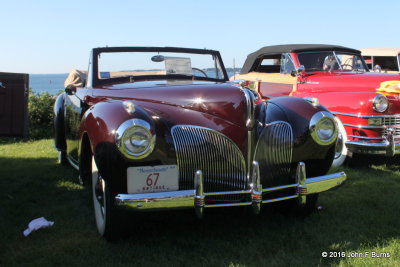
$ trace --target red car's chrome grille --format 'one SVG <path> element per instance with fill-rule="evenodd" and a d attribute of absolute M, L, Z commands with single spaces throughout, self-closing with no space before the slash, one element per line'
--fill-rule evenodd
<path fill-rule="evenodd" d="M 400 117 L 384 117 L 383 120 L 383 124 L 384 126 L 393 128 L 394 130 L 393 134 L 396 136 L 400 136 Z M 384 129 L 384 130 L 383 134 L 386 135 L 387 133 L 387 129 Z"/>
<path fill-rule="evenodd" d="M 241 151 L 234 142 L 224 135 L 211 129 L 189 125 L 178 125 L 173 127 L 171 131 L 174 142 L 177 158 L 177 162 L 179 170 L 179 188 L 182 190 L 194 188 L 194 178 L 196 170 L 202 170 L 204 179 L 204 192 L 212 192 L 238 190 L 246 190 L 248 184 L 245 161 Z M 229 200 L 229 197 L 225 197 L 224 200 Z"/>
<path fill-rule="evenodd" d="M 254 159 L 259 162 L 260 174 L 262 181 L 263 187 L 268 186 L 274 186 L 287 183 L 290 176 L 290 169 L 292 157 L 293 143 L 293 135 L 291 126 L 287 122 L 279 121 L 280 122 L 275 122 L 265 127 L 260 135 L 256 148 Z"/>
<path fill-rule="evenodd" d="M 400 117 L 384 117 L 383 120 L 383 125 L 390 126 L 400 126 Z"/>

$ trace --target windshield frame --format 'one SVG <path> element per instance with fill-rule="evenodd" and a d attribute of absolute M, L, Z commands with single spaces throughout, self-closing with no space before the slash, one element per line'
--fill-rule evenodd
<path fill-rule="evenodd" d="M 225 82 L 229 80 L 228 76 L 219 51 L 214 50 L 173 47 L 104 47 L 100 48 L 94 48 L 92 51 L 89 62 L 88 79 L 88 87 L 93 87 L 120 82 L 130 82 L 142 80 L 169 79 L 182 79 L 199 80 L 217 82 Z M 219 64 L 220 69 L 222 73 L 221 78 L 212 78 L 193 76 L 171 74 L 161 75 L 129 75 L 122 77 L 118 77 L 105 79 L 101 79 L 98 77 L 99 65 L 99 55 L 103 53 L 120 53 L 123 52 L 168 52 L 177 53 L 213 55 L 215 67 Z"/>
<path fill-rule="evenodd" d="M 327 51 L 308 51 L 300 52 L 296 53 L 297 60 L 299 63 L 299 65 L 303 65 L 300 60 L 299 55 L 309 54 L 314 53 L 312 54 L 319 53 L 330 53 L 334 56 L 337 63 L 339 69 L 332 71 L 352 72 L 369 72 L 369 69 L 364 59 L 361 54 L 349 52 L 350 51 L 348 51 L 347 51 L 325 50 Z M 347 55 L 354 56 L 358 56 L 363 66 L 365 71 L 358 71 L 357 69 L 347 70 L 342 68 L 342 67 L 343 63 L 339 59 L 337 54 Z M 320 69 L 322 70 L 309 71 L 308 72 L 306 67 L 305 72 L 307 73 L 320 72 L 324 72 L 327 70 Z M 341 62 L 342 64 L 338 64 L 338 62 Z"/>

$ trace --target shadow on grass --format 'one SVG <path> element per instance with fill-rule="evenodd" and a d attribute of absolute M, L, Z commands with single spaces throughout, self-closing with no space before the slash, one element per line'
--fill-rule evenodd
<path fill-rule="evenodd" d="M 320 257 L 323 251 L 357 251 L 366 247 L 379 246 L 399 237 L 400 201 L 396 196 L 400 190 L 400 178 L 390 170 L 365 168 L 359 169 L 344 168 L 350 177 L 347 184 L 337 190 L 321 194 L 319 203 L 325 208 L 306 218 L 300 218 L 286 215 L 269 207 L 264 207 L 260 216 L 253 216 L 247 208 L 211 209 L 206 210 L 204 220 L 195 219 L 194 210 L 147 213 L 127 213 L 124 222 L 125 236 L 116 242 L 108 243 L 99 237 L 95 229 L 90 190 L 75 184 L 77 180 L 77 172 L 70 167 L 56 164 L 56 160 L 51 158 L 23 159 L 0 158 L 0 167 L 2 171 L 0 183 L 0 230 L 0 251 L 5 254 L 1 257 L 4 265 L 16 265 L 27 262 L 49 266 L 60 265 L 124 265 L 147 266 L 215 266 L 242 265 L 246 266 L 261 265 L 278 266 L 287 265 L 312 266 L 337 263 L 338 259 Z M 50 230 L 40 230 L 27 239 L 20 236 L 30 220 L 42 216 L 55 222 L 55 226 Z M 94 257 L 87 257 L 87 250 Z"/>

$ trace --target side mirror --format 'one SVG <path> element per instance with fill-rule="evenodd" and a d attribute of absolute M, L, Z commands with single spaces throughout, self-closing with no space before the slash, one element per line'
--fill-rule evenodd
<path fill-rule="evenodd" d="M 68 95 L 73 95 L 75 94 L 77 89 L 76 87 L 72 85 L 68 85 L 65 89 L 65 93 Z"/>
<path fill-rule="evenodd" d="M 305 72 L 305 68 L 304 65 L 300 65 L 297 69 L 291 72 L 291 76 L 295 77 L 296 76 L 303 76 Z"/>

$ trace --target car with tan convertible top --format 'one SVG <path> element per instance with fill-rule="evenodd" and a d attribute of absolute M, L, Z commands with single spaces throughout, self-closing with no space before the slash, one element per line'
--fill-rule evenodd
<path fill-rule="evenodd" d="M 241 74 L 231 78 L 258 92 L 264 100 L 273 99 L 277 97 L 288 96 L 304 97 L 315 103 L 320 103 L 326 107 L 334 114 L 339 126 L 339 139 L 335 155 L 334 165 L 338 166 L 342 164 L 347 157 L 356 154 L 393 156 L 400 153 L 400 74 L 371 73 L 359 50 L 335 45 L 309 44 L 290 44 L 286 45 L 267 46 L 249 54 L 241 70 Z"/>
<path fill-rule="evenodd" d="M 361 52 L 366 62 L 369 69 L 375 72 L 394 73 L 400 73 L 400 47 L 378 47 L 376 48 L 364 48 L 360 49 Z"/>
<path fill-rule="evenodd" d="M 252 90 L 230 83 L 219 52 L 212 50 L 169 47 L 106 47 L 92 49 L 88 73 L 76 71 L 71 74 L 64 93 L 58 96 L 55 105 L 55 145 L 62 163 L 68 162 L 78 170 L 81 180 L 91 182 L 95 217 L 98 232 L 107 239 L 114 238 L 121 222 L 119 218 L 121 207 L 135 212 L 175 209 L 193 209 L 200 219 L 209 208 L 248 206 L 258 214 L 262 204 L 284 201 L 297 211 L 306 213 L 314 210 L 319 193 L 337 187 L 347 179 L 344 172 L 327 174 L 333 160 L 338 131 L 333 115 L 322 105 L 316 105 L 302 98 L 284 97 L 262 102 Z"/>

